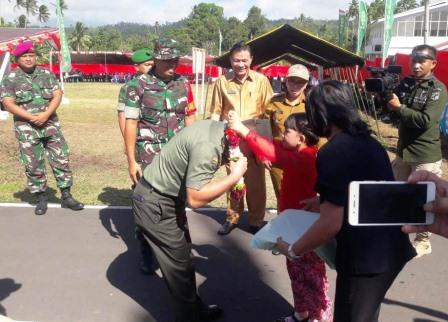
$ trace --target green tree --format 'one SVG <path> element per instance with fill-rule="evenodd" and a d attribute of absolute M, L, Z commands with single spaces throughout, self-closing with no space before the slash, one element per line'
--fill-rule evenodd
<path fill-rule="evenodd" d="M 244 24 L 248 30 L 248 38 L 251 39 L 263 33 L 265 29 L 267 19 L 262 14 L 261 9 L 258 7 L 254 6 L 249 9 L 249 10 L 247 18 L 244 20 Z"/>
<path fill-rule="evenodd" d="M 48 21 L 50 17 L 50 13 L 48 7 L 45 5 L 40 5 L 38 9 L 38 19 L 40 23 L 40 27 L 41 25 L 41 24 L 46 22 Z"/>
<path fill-rule="evenodd" d="M 91 36 L 87 33 L 88 29 L 82 22 L 76 22 L 74 29 L 71 33 L 68 38 L 68 42 L 72 49 L 75 50 L 79 51 L 83 49 L 89 49 L 92 44 L 92 40 Z"/>
<path fill-rule="evenodd" d="M 20 28 L 26 28 L 28 21 L 27 16 L 23 14 L 19 16 L 17 20 L 17 27 Z"/>
<path fill-rule="evenodd" d="M 154 40 L 156 37 L 156 35 L 152 33 L 144 37 L 144 36 L 139 35 L 133 35 L 125 39 L 122 44 L 120 48 L 121 50 L 128 51 L 134 51 L 138 49 L 145 48 L 149 48 L 152 52 L 154 44 Z"/>
<path fill-rule="evenodd" d="M 236 42 L 241 41 L 248 41 L 248 30 L 244 24 L 236 17 L 231 17 L 226 20 L 222 31 L 223 39 L 222 44 L 222 48 L 223 52 L 228 51 Z"/>
<path fill-rule="evenodd" d="M 356 19 L 358 18 L 358 10 L 359 4 L 358 0 L 352 0 L 349 6 L 349 10 L 348 11 L 347 16 L 349 20 Z"/>
<path fill-rule="evenodd" d="M 27 27 L 27 23 L 29 23 L 28 19 L 31 14 L 32 16 L 36 15 L 38 11 L 38 7 L 37 2 L 36 0 L 24 0 L 23 3 L 23 7 L 25 10 L 27 18 L 27 22 L 25 26 L 25 28 Z"/>
<path fill-rule="evenodd" d="M 91 49 L 104 51 L 119 50 L 122 45 L 122 39 L 120 33 L 115 29 L 109 29 L 104 27 L 100 27 L 96 32 L 91 35 L 92 39 L 92 45 Z"/>
<path fill-rule="evenodd" d="M 192 11 L 186 21 L 185 25 L 191 36 L 192 44 L 194 46 L 204 48 L 210 53 L 217 53 L 219 31 L 222 27 L 224 22 L 223 12 L 224 13 L 223 8 L 212 3 L 201 3 L 194 6 Z"/>
<path fill-rule="evenodd" d="M 161 35 L 161 37 L 176 40 L 178 43 L 178 47 L 182 55 L 191 55 L 192 53 L 193 41 L 191 38 L 190 30 L 188 28 L 184 27 L 185 28 L 171 28 L 164 31 Z"/>
<path fill-rule="evenodd" d="M 23 8 L 24 4 L 24 0 L 16 0 L 12 3 L 14 3 L 14 10 Z M 10 2 L 11 2 L 11 0 L 7 0 Z"/>
<path fill-rule="evenodd" d="M 57 0 L 55 1 L 57 2 L 52 4 L 55 8 L 55 12 L 57 13 L 56 7 L 56 3 L 58 3 L 60 4 L 61 12 L 62 15 L 64 15 L 64 11 L 68 9 L 68 7 L 65 1 L 63 0 Z"/>
<path fill-rule="evenodd" d="M 375 0 L 369 5 L 368 12 L 369 21 L 374 21 L 383 18 L 384 16 L 385 3 L 384 0 Z"/>
<path fill-rule="evenodd" d="M 400 13 L 409 10 L 419 7 L 419 6 L 416 0 L 399 0 L 396 5 L 395 13 Z"/>

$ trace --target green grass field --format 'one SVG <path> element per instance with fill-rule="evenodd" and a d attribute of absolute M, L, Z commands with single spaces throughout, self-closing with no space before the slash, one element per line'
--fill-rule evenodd
<path fill-rule="evenodd" d="M 74 184 L 72 191 L 76 198 L 89 205 L 130 205 L 130 181 L 127 171 L 127 162 L 124 153 L 123 141 L 117 123 L 116 104 L 120 85 L 96 83 L 70 83 L 65 85 L 66 96 L 69 100 L 69 105 L 60 105 L 58 112 L 64 134 L 69 144 L 71 165 L 74 175 Z M 26 179 L 18 159 L 18 151 L 17 144 L 13 131 L 12 116 L 6 121 L 0 121 L 0 202 L 29 202 L 33 200 L 26 188 Z M 50 202 L 59 202 L 59 195 L 50 169 L 48 174 L 51 197 Z M 275 198 L 267 171 L 268 196 L 267 205 L 270 209 L 276 207 Z M 225 207 L 225 197 L 223 196 L 209 205 L 215 207 Z M 219 178 L 225 174 L 222 168 L 215 177 Z"/>

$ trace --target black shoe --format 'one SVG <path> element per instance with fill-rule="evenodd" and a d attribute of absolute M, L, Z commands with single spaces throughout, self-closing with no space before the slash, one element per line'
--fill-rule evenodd
<path fill-rule="evenodd" d="M 250 233 L 255 234 L 263 227 L 259 226 L 250 225 L 249 228 Z"/>
<path fill-rule="evenodd" d="M 39 193 L 38 196 L 38 201 L 35 208 L 35 215 L 43 215 L 47 212 L 48 204 L 47 198 L 43 193 Z"/>
<path fill-rule="evenodd" d="M 226 220 L 222 226 L 220 228 L 217 233 L 220 235 L 226 235 L 230 233 L 233 229 L 237 227 L 237 224 L 231 223 L 230 221 Z"/>
<path fill-rule="evenodd" d="M 216 305 L 207 305 L 209 306 L 204 306 L 200 311 L 200 318 L 201 322 L 203 322 L 215 320 L 218 318 L 223 314 L 223 310 L 219 307 Z"/>
<path fill-rule="evenodd" d="M 72 210 L 78 211 L 84 209 L 84 204 L 80 202 L 73 198 L 69 191 L 64 191 L 62 192 L 61 201 L 61 207 L 64 208 L 68 208 Z"/>

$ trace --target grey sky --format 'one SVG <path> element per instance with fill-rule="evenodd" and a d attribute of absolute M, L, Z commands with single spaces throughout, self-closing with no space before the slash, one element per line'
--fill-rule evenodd
<path fill-rule="evenodd" d="M 298 17 L 302 13 L 315 19 L 338 19 L 338 9 L 347 9 L 351 0 L 321 0 L 317 1 L 295 0 L 229 0 L 207 1 L 183 0 L 124 0 L 120 1 L 114 0 L 65 0 L 69 8 L 65 14 L 66 27 L 79 20 L 88 26 L 94 26 L 108 24 L 114 24 L 122 21 L 154 24 L 155 20 L 161 23 L 177 21 L 187 16 L 195 5 L 201 2 L 212 2 L 224 8 L 225 17 L 235 16 L 240 19 L 244 19 L 250 7 L 255 5 L 261 8 L 264 15 L 270 19 Z M 0 0 L 0 16 L 4 17 L 7 21 L 11 21 L 23 13 L 23 10 L 13 10 L 13 4 L 5 0 Z M 55 25 L 54 8 L 50 3 L 55 1 L 42 0 L 37 2 L 51 7 L 52 19 L 48 24 Z M 38 24 L 36 17 L 31 17 L 30 22 Z"/>

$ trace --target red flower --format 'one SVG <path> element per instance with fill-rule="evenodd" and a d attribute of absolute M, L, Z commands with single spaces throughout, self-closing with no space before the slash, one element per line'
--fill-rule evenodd
<path fill-rule="evenodd" d="M 241 200 L 244 196 L 246 191 L 246 187 L 244 183 L 237 183 L 232 189 L 230 193 L 230 195 L 232 199 L 237 201 Z"/>
<path fill-rule="evenodd" d="M 239 146 L 240 138 L 237 133 L 233 130 L 229 128 L 228 127 L 225 131 L 226 138 L 229 145 L 229 146 L 233 148 Z"/>

